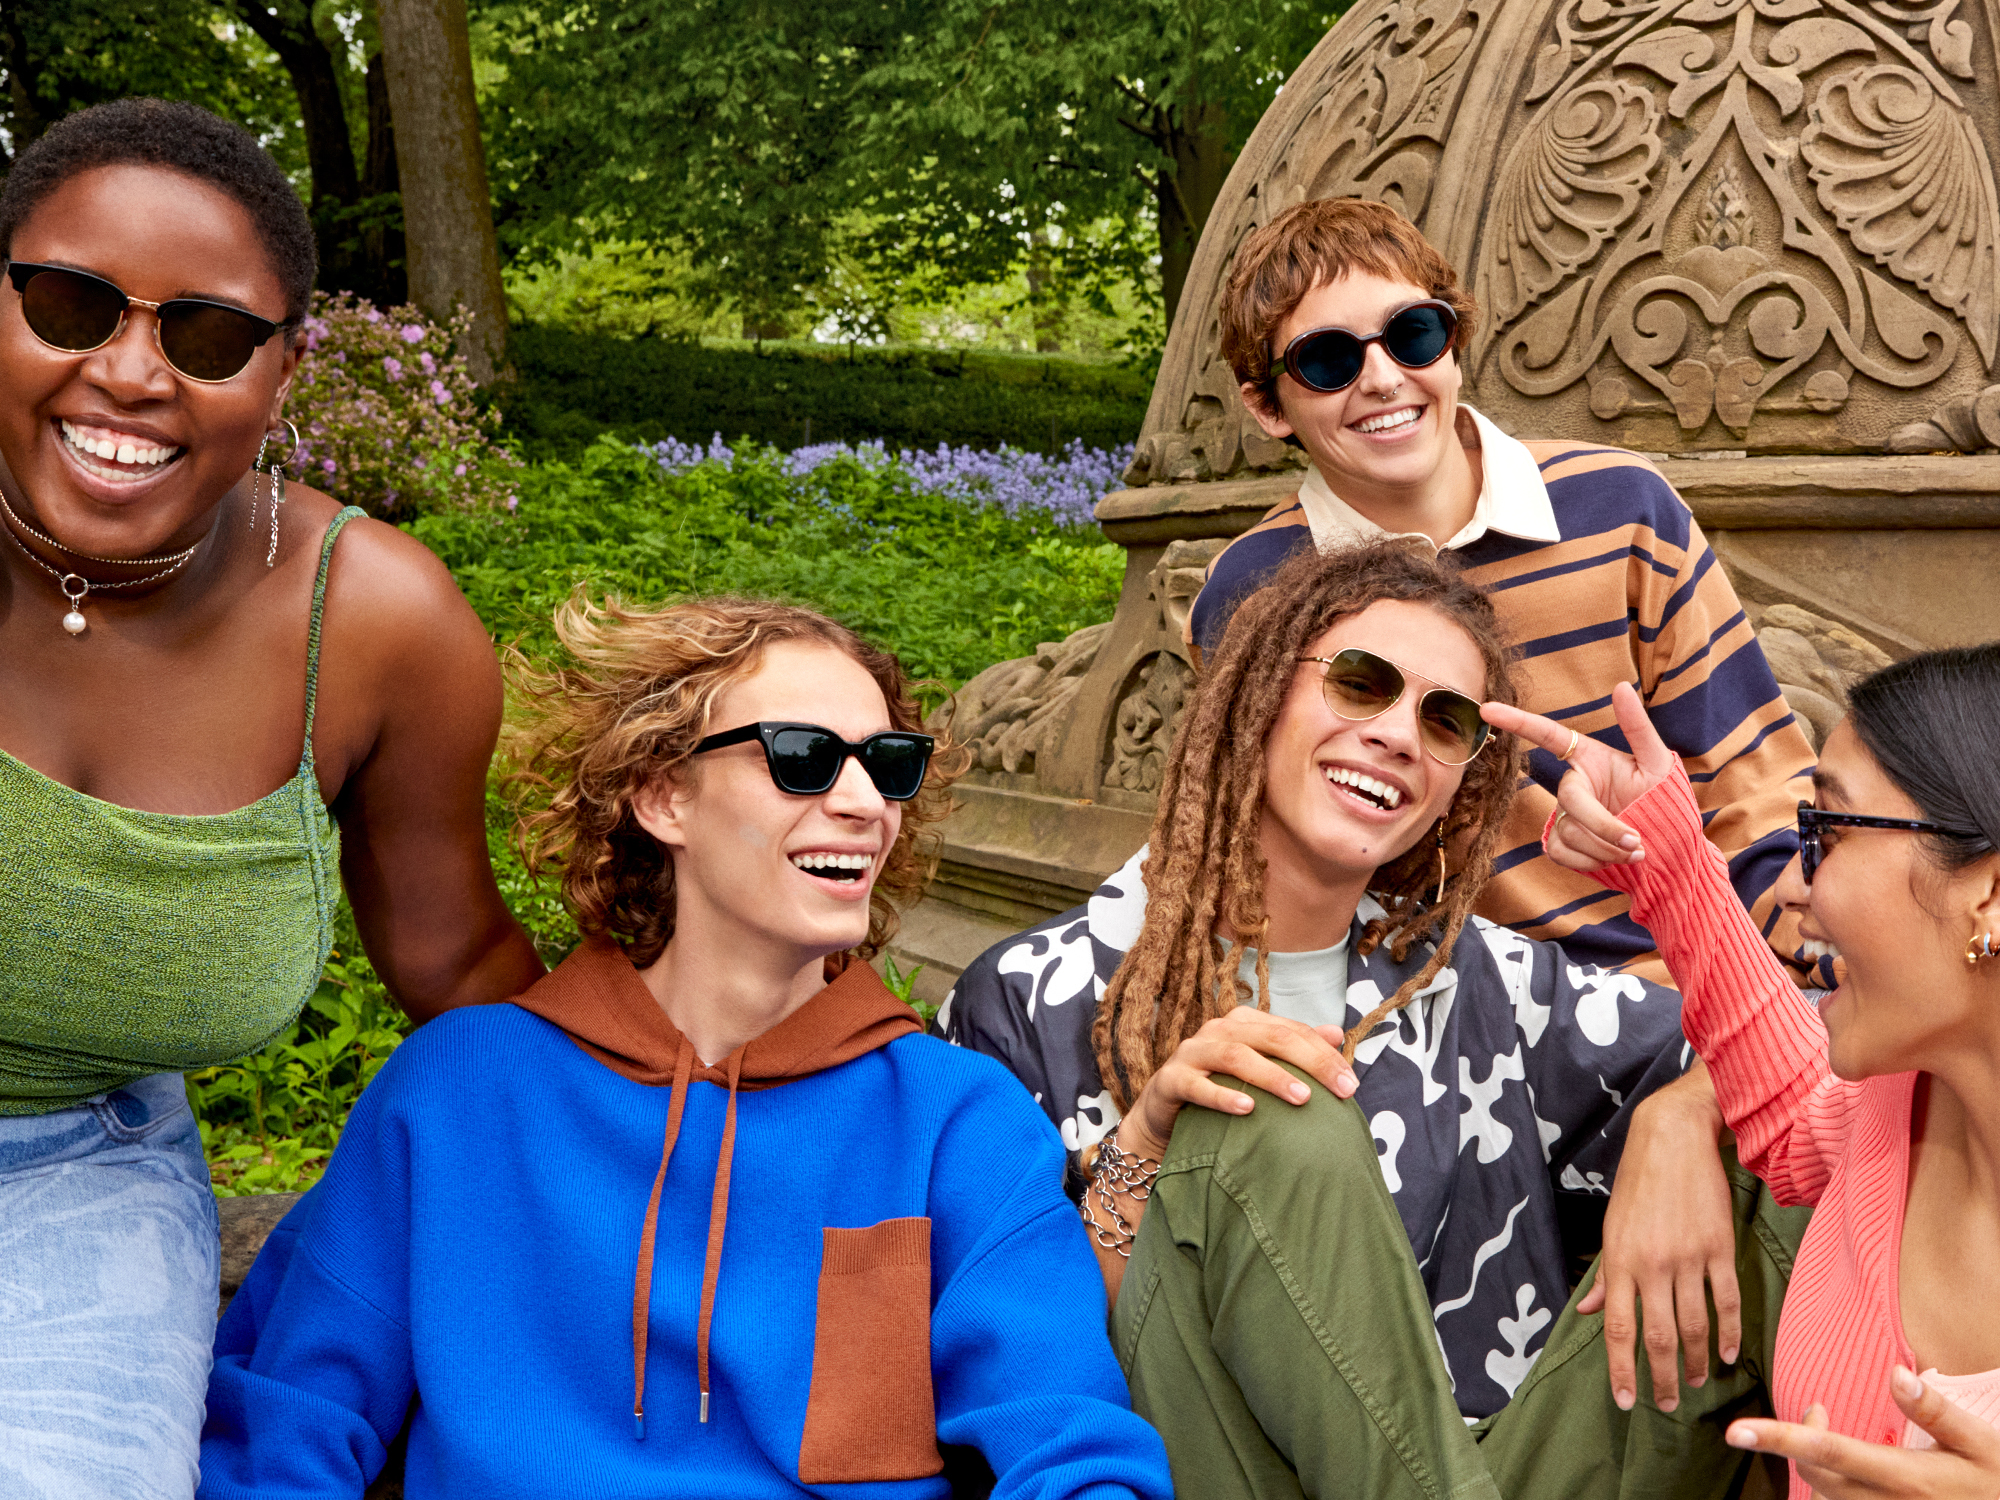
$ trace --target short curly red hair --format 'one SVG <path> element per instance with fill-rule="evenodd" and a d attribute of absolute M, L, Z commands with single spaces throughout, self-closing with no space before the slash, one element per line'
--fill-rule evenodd
<path fill-rule="evenodd" d="M 1271 341 L 1279 327 L 1315 287 L 1359 270 L 1423 288 L 1428 296 L 1447 302 L 1459 317 L 1458 351 L 1470 347 L 1478 318 L 1478 304 L 1460 284 L 1456 271 L 1407 218 L 1389 206 L 1360 198 L 1310 200 L 1296 205 L 1249 235 L 1238 249 L 1222 295 L 1220 311 L 1221 351 L 1239 382 L 1257 385 L 1265 411 L 1276 414 Z"/>

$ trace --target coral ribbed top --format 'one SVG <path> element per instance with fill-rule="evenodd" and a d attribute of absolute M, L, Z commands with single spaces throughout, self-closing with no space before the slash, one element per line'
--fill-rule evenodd
<path fill-rule="evenodd" d="M 1601 868 L 1597 878 L 1632 895 L 1634 914 L 1652 934 L 1683 990 L 1683 1030 L 1707 1063 L 1743 1164 L 1763 1178 L 1780 1204 L 1815 1204 L 1781 1314 L 1775 1350 L 1774 1403 L 1778 1418 L 1797 1423 L 1815 1401 L 1826 1407 L 1832 1430 L 1872 1442 L 1898 1445 L 1907 1423 L 1888 1392 L 1892 1365 L 1918 1368 L 1900 1317 L 1898 1269 L 1908 1181 L 1914 1072 L 1844 1081 L 1830 1071 L 1826 1031 L 1817 1011 L 1797 990 L 1738 901 L 1722 857 L 1702 836 L 1698 806 L 1683 770 L 1654 788 L 1620 814 L 1642 837 L 1648 857 L 1639 865 Z M 1794 1470 L 1793 1494 L 1805 1492 Z"/>

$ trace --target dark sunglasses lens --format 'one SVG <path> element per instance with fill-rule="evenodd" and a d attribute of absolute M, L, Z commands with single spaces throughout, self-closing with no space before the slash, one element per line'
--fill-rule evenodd
<path fill-rule="evenodd" d="M 907 800 L 915 796 L 921 787 L 931 750 L 930 742 L 924 737 L 901 734 L 882 734 L 871 737 L 864 745 L 859 758 L 881 795 L 890 800 Z"/>
<path fill-rule="evenodd" d="M 1801 803 L 1798 812 L 1798 827 L 1800 842 L 1801 875 L 1803 883 L 1810 886 L 1820 855 L 1819 827 L 1811 815 L 1812 810 L 1808 804 Z"/>
<path fill-rule="evenodd" d="M 774 779 L 782 790 L 797 795 L 816 795 L 827 791 L 836 780 L 842 759 L 839 748 L 832 736 L 817 730 L 789 728 L 775 732 L 770 741 L 769 759 Z"/>
<path fill-rule="evenodd" d="M 47 345 L 70 352 L 86 352 L 100 347 L 114 336 L 126 305 L 123 295 L 103 281 L 63 271 L 44 271 L 33 275 L 22 295 L 23 316 L 32 332 Z"/>
<path fill-rule="evenodd" d="M 1327 329 L 1306 338 L 1293 350 L 1291 368 L 1295 377 L 1310 388 L 1322 392 L 1340 391 L 1352 383 L 1361 372 L 1364 358 L 1363 346 L 1353 334 L 1341 329 Z"/>
<path fill-rule="evenodd" d="M 160 347 L 167 360 L 182 374 L 199 381 L 223 381 L 243 371 L 259 346 L 262 324 L 226 307 L 199 304 L 169 304 L 160 313 Z"/>
<path fill-rule="evenodd" d="M 1350 648 L 1336 654 L 1326 668 L 1325 695 L 1330 708 L 1339 716 L 1350 719 L 1367 719 L 1380 714 L 1397 700 L 1404 688 L 1403 675 L 1393 664 L 1364 650 Z"/>
<path fill-rule="evenodd" d="M 1411 368 L 1425 367 L 1439 359 L 1449 348 L 1455 328 L 1455 321 L 1445 308 L 1433 306 L 1418 306 L 1405 309 L 1394 316 L 1385 327 L 1383 340 L 1386 350 L 1398 364 Z"/>
<path fill-rule="evenodd" d="M 1435 689 L 1425 694 L 1420 707 L 1420 730 L 1426 745 L 1440 762 L 1453 765 L 1464 764 L 1476 755 L 1488 737 L 1491 728 L 1481 717 L 1479 704 L 1464 695 L 1446 689 Z"/>

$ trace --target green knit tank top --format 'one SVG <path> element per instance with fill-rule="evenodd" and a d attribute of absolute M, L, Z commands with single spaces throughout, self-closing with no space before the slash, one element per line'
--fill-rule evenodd
<path fill-rule="evenodd" d="M 292 1023 L 315 988 L 331 946 L 338 887 L 338 834 L 320 793 L 312 756 L 324 591 L 336 538 L 360 510 L 349 506 L 334 518 L 323 541 L 310 615 L 304 751 L 292 780 L 251 805 L 221 815 L 174 815 L 128 810 L 68 788 L 0 751 L 0 1116 L 39 1114 L 69 1108 L 155 1072 L 187 1071 L 239 1059 L 264 1048 Z"/>

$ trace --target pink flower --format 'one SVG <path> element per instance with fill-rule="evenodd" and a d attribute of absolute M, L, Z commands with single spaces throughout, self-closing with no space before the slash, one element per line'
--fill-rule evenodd
<path fill-rule="evenodd" d="M 325 473 L 330 475 L 336 472 L 337 466 L 335 460 L 329 458 L 322 461 L 320 466 Z"/>
<path fill-rule="evenodd" d="M 511 513 L 518 511 L 519 500 L 517 495 L 510 494 L 505 501 L 505 508 Z"/>
<path fill-rule="evenodd" d="M 403 325 L 401 335 L 406 343 L 414 344 L 420 342 L 424 336 L 425 330 L 421 325 L 415 324 Z"/>
<path fill-rule="evenodd" d="M 433 376 L 436 372 L 436 363 L 432 355 L 428 352 L 422 352 L 420 356 L 420 364 L 424 374 Z"/>
<path fill-rule="evenodd" d="M 460 463 L 454 467 L 454 476 L 462 478 L 467 474 L 467 464 Z"/>
<path fill-rule="evenodd" d="M 450 399 L 448 391 L 441 382 L 434 379 L 430 382 L 430 391 L 437 404 L 441 406 L 446 404 Z"/>
<path fill-rule="evenodd" d="M 366 321 L 372 324 L 379 324 L 382 320 L 382 316 L 379 310 L 371 306 L 366 309 L 364 314 Z"/>
<path fill-rule="evenodd" d="M 385 356 L 383 360 L 384 369 L 392 381 L 400 381 L 403 373 L 403 367 L 400 361 L 392 356 Z"/>

